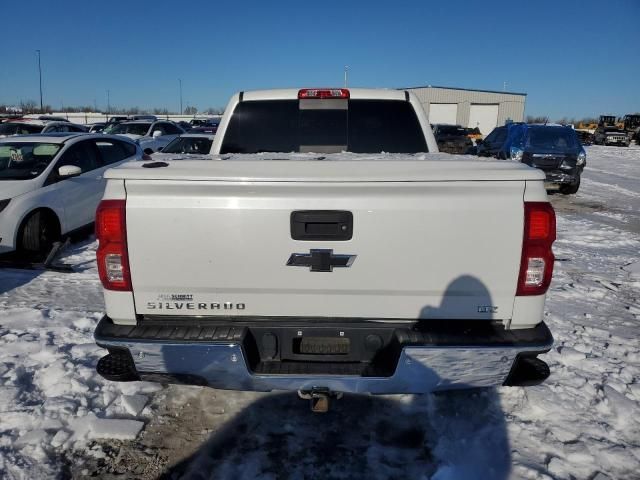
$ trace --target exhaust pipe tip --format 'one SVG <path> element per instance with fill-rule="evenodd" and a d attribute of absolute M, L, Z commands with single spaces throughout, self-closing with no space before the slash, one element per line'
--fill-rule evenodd
<path fill-rule="evenodd" d="M 523 387 L 539 385 L 545 381 L 550 375 L 550 370 L 547 364 L 535 356 L 523 356 L 519 355 L 516 359 L 509 375 L 503 385 L 506 386 L 516 386 Z"/>

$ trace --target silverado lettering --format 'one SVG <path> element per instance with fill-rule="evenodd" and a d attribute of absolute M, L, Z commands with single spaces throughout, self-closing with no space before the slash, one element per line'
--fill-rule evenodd
<path fill-rule="evenodd" d="M 148 310 L 158 309 L 171 310 L 173 309 L 178 310 L 186 309 L 187 310 L 244 310 L 246 307 L 244 303 L 233 303 L 229 302 L 219 303 L 210 303 L 200 302 L 196 303 L 192 302 L 147 302 L 146 306 Z"/>

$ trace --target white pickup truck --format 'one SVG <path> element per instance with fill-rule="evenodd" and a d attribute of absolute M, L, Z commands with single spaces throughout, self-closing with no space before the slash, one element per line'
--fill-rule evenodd
<path fill-rule="evenodd" d="M 228 103 L 208 159 L 130 163 L 108 171 L 105 196 L 97 212 L 98 266 L 105 293 L 106 314 L 95 331 L 96 342 L 110 352 L 98 362 L 98 372 L 106 378 L 120 381 L 146 379 L 242 390 L 295 390 L 324 401 L 332 392 L 411 393 L 480 386 L 537 384 L 549 376 L 549 368 L 536 356 L 551 349 L 552 336 L 541 318 L 554 263 L 555 214 L 547 199 L 543 172 L 515 162 L 479 160 L 440 154 L 419 101 L 411 92 L 367 89 L 288 89 L 238 93 Z"/>

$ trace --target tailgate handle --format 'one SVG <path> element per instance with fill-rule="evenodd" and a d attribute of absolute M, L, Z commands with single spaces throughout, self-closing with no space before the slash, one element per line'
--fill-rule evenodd
<path fill-rule="evenodd" d="M 327 241 L 345 241 L 352 239 L 353 229 L 353 216 L 351 212 L 347 211 L 310 210 L 292 212 L 290 218 L 291 236 L 294 240 Z"/>

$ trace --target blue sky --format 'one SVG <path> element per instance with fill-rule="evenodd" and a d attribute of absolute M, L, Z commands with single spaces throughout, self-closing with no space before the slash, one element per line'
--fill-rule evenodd
<path fill-rule="evenodd" d="M 432 85 L 501 90 L 506 80 L 508 90 L 528 93 L 526 115 L 549 115 L 552 119 L 640 111 L 640 0 L 437 1 L 254 1 L 162 1 L 96 2 L 88 0 L 29 1 L 2 2 L 3 33 L 0 75 L 0 103 L 14 104 L 20 100 L 39 100 L 36 49 L 42 50 L 44 102 L 53 106 L 86 104 L 105 108 L 108 88 L 112 106 L 179 109 L 179 77 L 183 82 L 183 103 L 201 108 L 223 107 L 234 91 L 263 88 L 342 85 L 344 65 L 350 65 L 349 86 L 398 87 Z"/>

